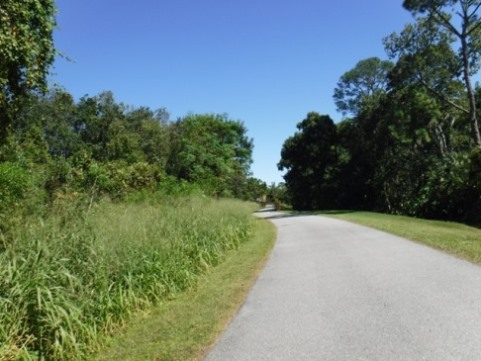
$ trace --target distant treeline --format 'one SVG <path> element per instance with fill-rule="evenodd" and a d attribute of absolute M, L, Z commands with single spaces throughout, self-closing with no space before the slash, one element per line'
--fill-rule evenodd
<path fill-rule="evenodd" d="M 122 200 L 133 192 L 163 190 L 167 192 L 180 192 L 184 189 L 196 188 L 207 195 L 254 200 L 264 194 L 267 188 L 265 183 L 249 176 L 253 145 L 242 122 L 230 120 L 224 115 L 207 114 L 203 115 L 191 114 L 171 122 L 165 109 L 154 111 L 144 107 L 132 108 L 116 102 L 111 92 L 105 92 L 93 97 L 85 96 L 76 102 L 70 94 L 63 90 L 53 90 L 44 95 L 30 94 L 17 101 L 17 110 L 11 122 L 0 149 L 0 210 L 5 224 L 0 224 L 0 230 L 6 231 L 5 221 L 17 210 L 21 213 L 36 212 L 45 205 L 65 200 L 83 202 L 86 206 L 104 195 L 114 200 Z"/>
<path fill-rule="evenodd" d="M 347 118 L 336 124 L 327 116 L 311 113 L 297 125 L 298 131 L 284 142 L 279 168 L 286 171 L 285 180 L 291 202 L 296 209 L 324 209 L 335 208 L 376 210 L 407 215 L 481 223 L 481 140 L 478 121 L 481 95 L 481 88 L 471 79 L 481 66 L 481 23 L 478 1 L 437 1 L 405 0 L 403 6 L 415 16 L 416 22 L 408 25 L 398 34 L 392 34 L 383 40 L 390 60 L 370 58 L 361 61 L 341 77 L 334 92 L 334 99 L 338 108 Z"/>
<path fill-rule="evenodd" d="M 155 111 L 145 107 L 133 108 L 117 102 L 111 92 L 104 92 L 95 96 L 85 96 L 77 101 L 66 90 L 49 88 L 47 79 L 57 52 L 54 45 L 53 32 L 56 27 L 56 9 L 54 0 L 4 0 L 0 5 L 0 240 L 8 237 L 9 229 L 22 222 L 29 215 L 39 215 L 62 203 L 76 204 L 85 209 L 90 209 L 95 201 L 104 196 L 116 201 L 140 192 L 188 193 L 195 190 L 208 196 L 237 198 L 254 200 L 266 193 L 267 187 L 265 183 L 250 176 L 253 144 L 242 122 L 229 119 L 226 115 L 208 114 L 190 114 L 172 121 L 164 108 Z"/>
<path fill-rule="evenodd" d="M 55 24 L 54 0 L 1 0 L 0 5 L 0 360 L 85 360 L 102 347 L 106 335 L 111 335 L 135 312 L 166 300 L 195 285 L 201 274 L 222 262 L 227 252 L 236 249 L 251 237 L 253 204 L 219 197 L 254 200 L 266 194 L 267 184 L 250 176 L 253 144 L 242 122 L 217 114 L 190 114 L 172 121 L 166 109 L 133 108 L 117 102 L 110 91 L 76 100 L 64 89 L 48 89 L 47 76 L 55 55 L 52 34 Z"/>

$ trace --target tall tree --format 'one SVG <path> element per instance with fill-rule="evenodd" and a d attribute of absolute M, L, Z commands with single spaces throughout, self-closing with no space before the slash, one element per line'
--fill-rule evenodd
<path fill-rule="evenodd" d="M 358 62 L 355 67 L 342 75 L 334 91 L 333 97 L 337 106 L 337 110 L 343 113 L 344 115 L 349 114 L 357 115 L 360 111 L 377 102 L 378 98 L 385 90 L 387 86 L 387 74 L 393 65 L 390 61 L 384 61 L 376 57 L 372 57 Z"/>
<path fill-rule="evenodd" d="M 278 165 L 279 171 L 287 170 L 284 178 L 294 209 L 310 209 L 335 207 L 336 196 L 334 182 L 335 172 L 337 164 L 337 153 L 334 147 L 337 142 L 336 126 L 329 116 L 311 112 L 306 118 L 297 124 L 298 131 L 284 142 L 281 153 L 281 159 Z"/>
<path fill-rule="evenodd" d="M 463 111 L 468 115 L 471 126 L 472 137 L 475 144 L 481 147 L 481 137 L 477 115 L 476 95 L 472 80 L 472 76 L 478 71 L 481 64 L 481 40 L 481 20 L 478 14 L 481 6 L 481 0 L 405 0 L 402 5 L 417 18 L 418 24 L 423 24 L 423 29 L 431 29 L 424 35 L 430 35 L 431 45 L 441 46 L 449 44 L 457 62 L 458 71 L 453 74 L 454 77 L 459 76 L 463 81 L 467 95 L 467 108 L 456 99 L 451 99 L 449 95 L 431 87 L 432 91 L 437 91 L 439 96 L 456 108 Z M 416 43 L 416 37 L 408 38 L 404 35 L 404 43 L 408 41 Z M 403 49 L 398 49 L 397 53 L 402 53 Z M 446 57 L 448 61 L 452 62 L 452 58 Z"/>
<path fill-rule="evenodd" d="M 30 90 L 45 90 L 48 70 L 54 60 L 55 51 L 52 34 L 56 24 L 54 0 L 1 0 L 0 5 L 0 139 L 4 137 L 12 119 L 16 100 Z"/>

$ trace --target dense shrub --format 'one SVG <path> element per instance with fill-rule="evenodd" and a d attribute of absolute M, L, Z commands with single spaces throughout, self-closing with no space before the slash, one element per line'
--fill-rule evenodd
<path fill-rule="evenodd" d="M 38 168 L 36 173 L 17 163 L 8 162 L 0 163 L 0 249 L 2 248 L 2 244 L 12 237 L 11 232 L 24 223 L 26 216 L 40 212 L 44 201 L 44 191 L 41 185 L 42 181 L 42 168 Z"/>

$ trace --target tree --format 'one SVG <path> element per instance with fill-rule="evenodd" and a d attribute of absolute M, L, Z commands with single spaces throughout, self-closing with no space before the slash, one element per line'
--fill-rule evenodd
<path fill-rule="evenodd" d="M 25 98 L 17 112 L 15 118 L 12 123 L 12 131 L 20 139 L 34 127 L 39 127 L 41 135 L 46 143 L 51 156 L 67 158 L 79 150 L 81 146 L 79 136 L 74 131 L 73 126 L 76 115 L 76 106 L 71 95 L 65 91 L 60 89 L 55 89 L 44 95 L 39 95 L 33 94 Z"/>
<path fill-rule="evenodd" d="M 140 147 L 145 156 L 145 160 L 150 163 L 156 164 L 164 170 L 166 164 L 169 152 L 168 119 L 168 112 L 164 109 L 153 111 L 145 107 L 141 107 L 127 112 L 126 117 L 126 122 L 128 123 L 130 132 L 140 135 L 139 141 Z"/>
<path fill-rule="evenodd" d="M 336 195 L 335 188 L 335 176 L 337 161 L 337 154 L 334 146 L 337 141 L 336 126 L 329 116 L 311 112 L 306 118 L 297 124 L 298 131 L 284 142 L 281 153 L 281 159 L 278 165 L 279 170 L 287 172 L 284 177 L 294 209 L 306 209 L 327 208 L 335 206 Z"/>
<path fill-rule="evenodd" d="M 387 74 L 393 65 L 390 61 L 383 61 L 376 57 L 372 57 L 367 59 L 359 61 L 354 68 L 343 74 L 335 88 L 333 97 L 337 106 L 337 110 L 341 112 L 345 115 L 349 113 L 356 115 L 364 108 L 368 107 L 372 104 L 376 102 L 379 97 L 385 90 L 387 86 Z"/>
<path fill-rule="evenodd" d="M 117 104 L 111 91 L 105 91 L 94 97 L 86 97 L 81 98 L 77 106 L 77 115 L 74 125 L 74 129 L 81 139 L 87 152 L 91 154 L 94 159 L 103 161 L 112 157 L 117 158 L 119 147 L 108 147 L 112 137 L 122 133 L 122 125 L 118 123 L 123 121 L 125 117 L 124 112 L 124 106 L 121 104 Z M 116 148 L 115 154 L 108 154 Z M 130 145 L 126 144 L 126 149 L 129 149 Z"/>
<path fill-rule="evenodd" d="M 231 187 L 241 186 L 244 182 L 238 177 L 247 178 L 252 158 L 253 141 L 246 136 L 247 130 L 242 122 L 230 120 L 224 115 L 217 115 L 211 114 L 197 115 L 191 114 L 179 120 L 171 126 L 172 141 L 171 153 L 167 165 L 167 170 L 169 174 L 191 182 L 202 184 L 215 193 L 219 194 L 225 191 L 229 191 L 231 195 L 239 193 Z"/>
<path fill-rule="evenodd" d="M 447 69 L 452 69 L 452 77 L 462 79 L 466 92 L 467 108 L 459 99 L 453 98 L 448 93 L 435 88 L 427 81 L 423 79 L 423 84 L 439 97 L 452 106 L 468 115 L 471 127 L 472 139 L 476 145 L 481 146 L 481 137 L 478 122 L 475 90 L 472 81 L 472 76 L 478 71 L 481 64 L 480 54 L 481 50 L 481 20 L 478 14 L 481 4 L 481 0 L 405 0 L 402 6 L 417 17 L 417 25 L 408 27 L 400 36 L 394 34 L 387 40 L 392 55 L 413 55 L 431 50 L 445 48 L 449 46 L 451 51 L 450 56 L 445 56 Z M 447 48 L 442 53 L 448 54 Z"/>
<path fill-rule="evenodd" d="M 371 122 L 364 118 L 376 113 L 375 109 L 365 113 L 363 113 L 355 118 L 344 120 L 336 124 L 338 139 L 336 146 L 338 156 L 337 195 L 337 202 L 342 209 L 369 209 L 373 206 L 375 192 L 372 191 L 370 180 L 372 176 L 376 159 L 374 152 L 373 146 L 375 135 L 371 128 Z"/>
<path fill-rule="evenodd" d="M 13 117 L 16 99 L 32 90 L 46 90 L 48 70 L 54 60 L 55 51 L 52 34 L 56 24 L 55 17 L 55 6 L 53 0 L 2 0 L 0 4 L 0 139 L 4 137 Z"/>

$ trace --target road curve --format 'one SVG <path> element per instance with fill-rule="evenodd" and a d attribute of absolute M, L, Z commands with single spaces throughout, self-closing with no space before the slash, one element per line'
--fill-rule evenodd
<path fill-rule="evenodd" d="M 365 227 L 338 220 L 317 216 L 288 216 L 273 212 L 264 211 L 258 214 L 273 221 L 278 229 L 278 240 L 266 266 L 238 313 L 206 358 L 205 361 L 299 361 L 303 360 L 370 361 L 422 360 L 443 361 L 481 361 L 481 268 L 419 244 Z"/>

